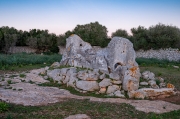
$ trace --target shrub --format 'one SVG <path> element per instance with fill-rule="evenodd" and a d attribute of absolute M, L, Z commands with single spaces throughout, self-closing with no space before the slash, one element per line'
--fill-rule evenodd
<path fill-rule="evenodd" d="M 7 103 L 3 102 L 0 101 L 0 113 L 8 110 L 9 106 Z"/>
<path fill-rule="evenodd" d="M 117 36 L 125 38 L 129 38 L 129 36 L 126 30 L 120 29 L 116 30 L 116 31 L 112 33 L 111 37 L 113 37 Z"/>

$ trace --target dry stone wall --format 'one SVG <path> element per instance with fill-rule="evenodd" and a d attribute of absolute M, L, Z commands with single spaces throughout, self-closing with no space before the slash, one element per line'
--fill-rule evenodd
<path fill-rule="evenodd" d="M 143 57 L 144 58 L 153 58 L 162 59 L 166 59 L 172 61 L 180 61 L 180 53 L 179 49 L 175 49 L 169 48 L 167 49 L 153 50 L 152 49 L 147 51 L 142 50 L 136 51 L 136 54 L 137 58 Z"/>
<path fill-rule="evenodd" d="M 150 50 L 145 51 L 143 50 L 136 51 L 136 57 L 138 58 L 142 57 L 143 58 L 153 58 L 162 59 L 166 59 L 172 61 L 180 61 L 180 53 L 179 49 L 166 48 L 168 49 L 153 50 L 152 49 Z M 59 46 L 59 54 L 63 54 L 65 51 L 65 47 Z M 92 49 L 97 52 L 98 51 L 102 49 L 100 46 L 92 46 Z"/>
<path fill-rule="evenodd" d="M 21 46 L 17 47 L 19 46 L 13 46 L 15 47 L 10 47 L 8 53 L 23 53 L 21 52 L 30 53 L 35 53 L 37 49 L 34 49 L 27 46 Z"/>

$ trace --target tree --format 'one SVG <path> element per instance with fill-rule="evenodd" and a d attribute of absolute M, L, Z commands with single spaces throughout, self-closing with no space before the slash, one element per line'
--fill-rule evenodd
<path fill-rule="evenodd" d="M 76 34 L 81 37 L 84 41 L 88 42 L 92 45 L 95 46 L 99 46 L 103 47 L 107 44 L 105 43 L 108 42 L 107 32 L 108 32 L 106 27 L 102 25 L 97 22 L 92 23 L 83 25 L 77 25 L 72 32 L 72 33 Z"/>
<path fill-rule="evenodd" d="M 155 49 L 163 48 L 167 48 L 171 47 L 173 48 L 177 47 L 177 46 L 180 42 L 180 29 L 175 26 L 167 25 L 159 23 L 160 24 L 158 24 L 154 26 L 149 27 L 147 34 L 148 36 L 150 44 L 151 42 L 151 47 Z"/>
<path fill-rule="evenodd" d="M 112 33 L 111 37 L 119 36 L 120 37 L 129 38 L 129 36 L 126 30 L 120 29 L 116 30 L 116 31 Z"/>
<path fill-rule="evenodd" d="M 150 49 L 148 42 L 147 29 L 146 28 L 142 26 L 138 26 L 138 28 L 132 28 L 131 30 L 132 34 L 131 41 L 133 42 L 135 50 L 142 49 L 146 49 L 144 50 Z"/>

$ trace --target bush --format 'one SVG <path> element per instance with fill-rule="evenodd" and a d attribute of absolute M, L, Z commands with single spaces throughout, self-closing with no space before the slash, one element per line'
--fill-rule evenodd
<path fill-rule="evenodd" d="M 149 42 L 151 46 L 151 48 L 155 49 L 166 48 L 170 48 L 168 47 L 174 48 L 176 47 L 179 42 L 180 44 L 180 29 L 174 26 L 167 25 L 161 24 L 160 23 L 154 26 L 149 27 L 147 34 L 149 39 Z"/>
<path fill-rule="evenodd" d="M 113 37 L 117 36 L 125 38 L 127 38 L 128 40 L 129 36 L 126 30 L 120 29 L 119 29 L 117 30 L 116 31 L 112 33 L 111 37 L 113 38 Z"/>
<path fill-rule="evenodd" d="M 137 28 L 132 28 L 131 31 L 133 35 L 131 38 L 132 43 L 133 42 L 135 50 L 137 50 L 142 49 L 147 50 L 152 48 L 153 49 L 170 48 L 168 47 L 175 48 L 180 48 L 180 29 L 175 26 L 167 25 L 166 25 L 159 23 L 158 25 L 152 26 L 147 29 L 141 26 L 140 26 Z"/>
<path fill-rule="evenodd" d="M 9 105 L 7 103 L 3 102 L 0 101 L 0 113 L 5 112 L 3 111 L 8 111 Z"/>

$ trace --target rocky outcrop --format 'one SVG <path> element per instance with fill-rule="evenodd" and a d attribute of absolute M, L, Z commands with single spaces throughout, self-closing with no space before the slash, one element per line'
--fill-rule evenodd
<path fill-rule="evenodd" d="M 139 83 L 140 73 L 138 65 L 135 60 L 136 57 L 135 52 L 133 48 L 133 44 L 127 39 L 119 37 L 114 37 L 108 45 L 107 47 L 101 50 L 96 51 L 92 49 L 92 46 L 88 43 L 83 41 L 79 36 L 75 35 L 71 35 L 70 37 L 66 39 L 66 52 L 64 52 L 63 57 L 60 63 L 62 65 L 67 65 L 71 66 L 78 67 L 93 69 L 97 69 L 102 72 L 108 74 L 109 74 L 110 78 L 118 81 L 122 81 L 123 83 L 123 89 L 126 91 L 137 90 L 139 86 Z M 87 76 L 86 72 L 79 74 L 78 75 L 81 80 L 82 78 L 86 80 L 89 77 L 90 80 L 97 80 L 96 76 L 92 74 L 91 76 Z M 100 77 L 104 77 L 103 75 Z"/>

